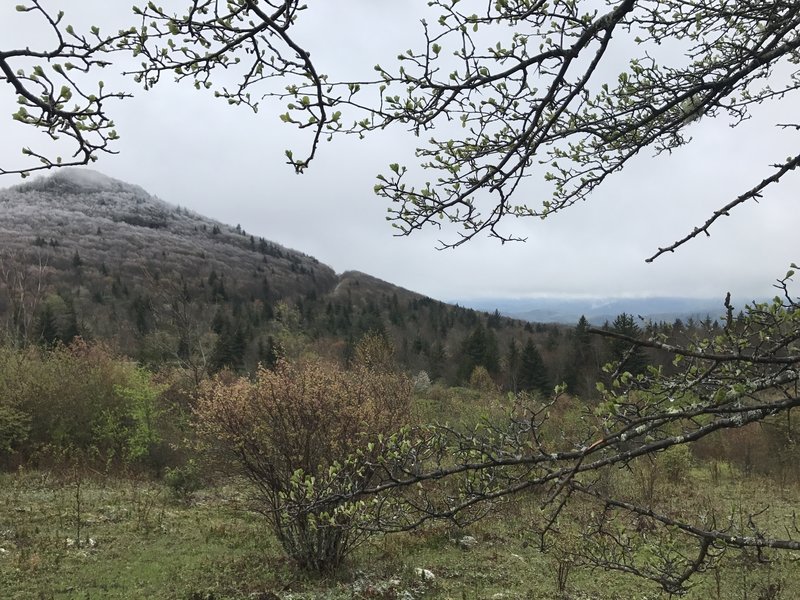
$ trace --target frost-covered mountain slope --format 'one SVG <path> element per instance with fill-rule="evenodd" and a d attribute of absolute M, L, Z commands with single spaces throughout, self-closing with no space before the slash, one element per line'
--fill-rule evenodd
<path fill-rule="evenodd" d="M 23 343 L 68 343 L 77 336 L 100 340 L 148 365 L 179 365 L 198 377 L 222 368 L 247 369 L 274 361 L 280 353 L 300 353 L 306 348 L 344 360 L 351 356 L 356 341 L 369 332 L 382 332 L 394 343 L 397 360 L 406 369 L 456 381 L 465 368 L 458 359 L 465 339 L 474 332 L 492 328 L 490 338 L 503 349 L 514 339 L 547 334 L 524 324 L 445 304 L 353 270 L 338 277 L 332 269 L 311 257 L 157 199 L 141 188 L 87 170 L 65 170 L 0 191 L 0 334 Z"/>
<path fill-rule="evenodd" d="M 83 169 L 64 169 L 47 176 L 0 191 L 0 250 L 7 254 L 44 254 L 48 265 L 55 270 L 67 269 L 78 255 L 82 264 L 123 278 L 160 277 L 204 278 L 211 274 L 244 284 L 265 279 L 273 294 L 280 297 L 326 291 L 336 285 L 336 276 L 333 270 L 309 256 L 289 249 L 158 199 L 138 186 L 116 180 L 94 171 Z"/>

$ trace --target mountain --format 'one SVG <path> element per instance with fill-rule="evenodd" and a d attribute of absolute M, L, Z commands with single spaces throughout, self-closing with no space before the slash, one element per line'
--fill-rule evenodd
<path fill-rule="evenodd" d="M 333 269 L 310 256 L 156 198 L 138 186 L 122 182 L 90 170 L 66 169 L 0 191 L 0 324 L 15 343 L 65 343 L 77 336 L 102 340 L 147 365 L 180 364 L 201 374 L 221 368 L 251 369 L 259 362 L 271 363 L 278 354 L 297 354 L 306 349 L 348 360 L 357 341 L 367 332 L 377 331 L 393 342 L 398 362 L 409 371 L 425 370 L 454 382 L 467 376 L 479 353 L 486 351 L 493 375 L 500 377 L 500 354 L 513 340 L 542 339 L 556 331 L 440 302 L 362 273 L 350 271 L 337 275 Z M 466 342 L 472 335 L 480 347 L 467 357 Z"/>
<path fill-rule="evenodd" d="M 163 275 L 189 277 L 216 270 L 219 276 L 241 279 L 257 277 L 252 273 L 269 273 L 269 286 L 277 296 L 330 290 L 337 282 L 335 271 L 309 256 L 248 234 L 238 226 L 234 228 L 163 201 L 145 192 L 141 187 L 121 182 L 94 171 L 79 169 L 62 169 L 49 176 L 0 191 L 0 232 L 4 252 L 30 253 L 31 245 L 42 248 L 51 268 L 60 269 L 75 258 L 75 251 L 84 263 L 114 271 L 122 281 L 138 280 L 144 277 Z"/>
<path fill-rule="evenodd" d="M 622 313 L 641 317 L 646 321 L 671 323 L 677 319 L 686 320 L 690 319 L 703 320 L 709 315 L 712 321 L 719 318 L 724 312 L 723 299 L 706 299 L 674 297 L 612 298 L 538 298 L 459 300 L 459 304 L 478 310 L 487 311 L 497 310 L 505 316 L 530 322 L 575 324 L 582 315 L 592 324 L 599 326 L 612 321 L 618 315 Z"/>

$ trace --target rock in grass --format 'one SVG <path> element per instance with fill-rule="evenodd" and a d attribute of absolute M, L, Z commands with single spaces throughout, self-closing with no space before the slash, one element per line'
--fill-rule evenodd
<path fill-rule="evenodd" d="M 471 536 L 465 536 L 460 539 L 458 543 L 459 547 L 463 550 L 470 550 L 478 545 L 478 541 L 475 537 Z"/>

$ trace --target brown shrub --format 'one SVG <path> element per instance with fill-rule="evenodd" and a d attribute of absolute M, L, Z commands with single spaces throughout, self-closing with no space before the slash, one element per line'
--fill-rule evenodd
<path fill-rule="evenodd" d="M 367 507 L 358 499 L 358 491 L 370 482 L 384 437 L 404 424 L 408 414 L 412 385 L 406 377 L 360 364 L 349 371 L 316 358 L 293 363 L 279 362 L 274 370 L 260 369 L 253 381 L 223 373 L 201 388 L 196 409 L 197 427 L 203 438 L 226 453 L 254 485 L 256 509 L 265 515 L 286 552 L 303 567 L 319 570 L 333 569 L 365 536 L 357 524 L 357 516 L 362 516 Z"/>

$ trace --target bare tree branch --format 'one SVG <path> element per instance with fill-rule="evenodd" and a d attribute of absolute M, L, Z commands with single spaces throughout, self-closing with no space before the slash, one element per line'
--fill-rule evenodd
<path fill-rule="evenodd" d="M 75 73 L 86 75 L 111 65 L 109 54 L 117 50 L 116 44 L 126 36 L 125 31 L 108 37 L 94 27 L 89 35 L 83 35 L 63 23 L 63 11 L 54 15 L 37 0 L 29 0 L 29 4 L 16 7 L 19 12 L 30 13 L 46 23 L 53 41 L 49 49 L 39 50 L 32 48 L 0 50 L 0 82 L 8 82 L 18 99 L 19 109 L 12 117 L 17 121 L 43 131 L 52 143 L 62 138 L 71 139 L 73 143 L 72 156 L 66 159 L 26 147 L 21 152 L 35 162 L 20 168 L 0 168 L 0 174 L 19 174 L 24 177 L 33 172 L 54 167 L 85 165 L 96 160 L 100 153 L 115 153 L 111 144 L 118 139 L 113 120 L 106 113 L 106 104 L 111 100 L 128 98 L 130 94 L 105 90 L 102 80 L 96 84 L 96 91 L 90 91 L 76 78 Z M 47 65 L 39 64 L 27 70 L 31 60 L 43 60 Z"/>
<path fill-rule="evenodd" d="M 797 168 L 800 163 L 800 154 L 779 165 L 774 165 L 778 170 L 771 176 L 763 180 L 757 185 L 718 210 L 701 226 L 696 228 L 690 233 L 667 247 L 659 248 L 657 252 L 647 259 L 648 263 L 652 262 L 664 253 L 672 252 L 702 233 L 710 237 L 709 229 L 720 217 L 729 216 L 732 209 L 750 200 L 762 198 L 762 191 L 770 185 L 778 182 L 786 173 Z"/>

